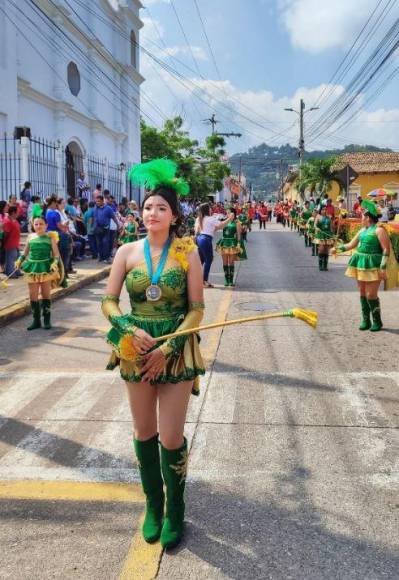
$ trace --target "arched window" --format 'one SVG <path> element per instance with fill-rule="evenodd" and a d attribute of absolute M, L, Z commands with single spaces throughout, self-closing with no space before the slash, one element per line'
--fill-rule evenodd
<path fill-rule="evenodd" d="M 67 76 L 68 84 L 71 92 L 75 97 L 79 94 L 81 87 L 79 70 L 77 66 L 74 62 L 69 62 L 67 69 Z"/>
<path fill-rule="evenodd" d="M 137 52 L 137 48 L 136 44 L 137 44 L 135 32 L 132 30 L 130 34 L 130 61 L 132 66 L 136 68 L 137 64 L 137 60 L 136 58 Z"/>

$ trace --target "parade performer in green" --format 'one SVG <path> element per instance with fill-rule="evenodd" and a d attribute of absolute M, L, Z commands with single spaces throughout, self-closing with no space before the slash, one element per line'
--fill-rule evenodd
<path fill-rule="evenodd" d="M 248 241 L 247 240 L 247 232 L 250 224 L 246 208 L 245 209 L 244 207 L 242 212 L 238 217 L 238 219 L 241 225 L 241 240 L 244 242 Z"/>
<path fill-rule="evenodd" d="M 328 271 L 329 248 L 335 244 L 335 237 L 332 228 L 332 220 L 326 213 L 326 207 L 322 206 L 319 211 L 319 213 L 315 220 L 315 236 L 314 241 L 318 246 L 319 268 L 320 271 Z"/>
<path fill-rule="evenodd" d="M 167 340 L 159 345 L 155 339 L 166 333 L 198 327 L 204 313 L 202 267 L 195 244 L 191 238 L 179 238 L 177 234 L 182 224 L 178 195 L 188 194 L 188 184 L 181 179 L 176 179 L 176 164 L 170 160 L 160 159 L 135 166 L 128 172 L 133 184 L 144 186 L 147 190 L 143 205 L 143 221 L 147 231 L 146 239 L 121 246 L 116 254 L 102 305 L 103 312 L 112 325 L 107 338 L 113 350 L 107 369 L 112 369 L 119 365 L 121 375 L 126 383 L 134 427 L 134 446 L 138 461 L 143 489 L 146 496 L 146 513 L 142 531 L 145 540 L 150 543 L 159 540 L 164 548 L 176 546 L 182 539 L 185 509 L 184 496 L 188 455 L 187 441 L 184 437 L 184 427 L 190 394 L 198 394 L 199 376 L 205 373 L 197 334 Z M 124 282 L 130 299 L 131 313 L 123 315 L 119 305 L 119 298 Z M 132 351 L 139 353 L 139 358 L 131 357 Z M 165 505 L 164 486 L 166 491 L 166 510 Z"/>
<path fill-rule="evenodd" d="M 222 256 L 224 273 L 225 273 L 225 286 L 234 286 L 234 262 L 240 260 L 242 254 L 242 259 L 246 259 L 245 246 L 241 246 L 241 235 L 242 229 L 240 221 L 237 218 L 237 214 L 235 208 L 231 208 L 230 212 L 234 215 L 234 219 L 223 228 L 222 238 L 217 242 L 216 251 Z"/>
<path fill-rule="evenodd" d="M 50 301 L 51 288 L 57 286 L 64 277 L 63 267 L 58 248 L 58 234 L 55 232 L 47 232 L 47 223 L 45 219 L 41 214 L 41 208 L 32 219 L 32 224 L 34 233 L 29 235 L 25 247 L 24 252 L 16 262 L 15 267 L 22 270 L 28 283 L 31 309 L 33 314 L 33 322 L 26 330 L 33 330 L 41 328 L 41 312 L 43 316 L 43 329 L 51 329 L 51 299 Z M 41 295 L 41 301 L 39 301 L 39 295 Z"/>
<path fill-rule="evenodd" d="M 312 215 L 312 211 L 310 208 L 309 200 L 304 203 L 304 207 L 301 213 L 300 218 L 300 227 L 301 233 L 304 237 L 305 247 L 310 247 L 311 243 L 309 239 L 307 227 L 307 223 L 310 218 Z"/>
<path fill-rule="evenodd" d="M 126 219 L 123 229 L 122 235 L 119 242 L 123 245 L 123 244 L 130 243 L 138 240 L 138 225 L 136 221 L 135 217 L 132 213 L 128 213 Z"/>
<path fill-rule="evenodd" d="M 349 244 L 341 244 L 331 252 L 336 253 L 355 249 L 355 253 L 351 256 L 345 275 L 356 279 L 360 293 L 360 299 L 362 314 L 362 321 L 358 330 L 370 330 L 374 332 L 382 330 L 381 308 L 378 293 L 381 281 L 387 279 L 387 269 L 390 259 L 397 264 L 392 251 L 389 236 L 385 229 L 378 225 L 378 211 L 376 206 L 372 201 L 364 200 L 361 205 L 363 211 L 362 222 L 363 226 Z M 372 318 L 371 323 L 370 314 Z"/>
<path fill-rule="evenodd" d="M 314 241 L 315 235 L 315 221 L 317 217 L 318 214 L 316 210 L 313 210 L 311 217 L 308 220 L 306 225 L 307 229 L 307 234 L 309 242 L 309 246 L 313 247 L 312 248 L 312 256 L 314 256 L 318 255 L 318 248 L 317 243 L 316 245 Z"/>
<path fill-rule="evenodd" d="M 291 230 L 296 229 L 297 225 L 298 209 L 298 205 L 296 200 L 295 200 L 290 210 L 290 228 Z"/>

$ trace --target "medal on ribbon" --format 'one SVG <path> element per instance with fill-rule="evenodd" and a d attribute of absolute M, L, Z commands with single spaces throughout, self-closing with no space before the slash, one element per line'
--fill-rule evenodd
<path fill-rule="evenodd" d="M 166 263 L 169 250 L 171 243 L 171 238 L 168 239 L 163 248 L 158 266 L 154 274 L 153 270 L 150 245 L 147 237 L 144 241 L 144 254 L 149 277 L 151 281 L 151 285 L 146 288 L 146 297 L 148 301 L 153 302 L 159 301 L 162 296 L 162 291 L 159 285 L 159 282 L 161 275 Z"/>

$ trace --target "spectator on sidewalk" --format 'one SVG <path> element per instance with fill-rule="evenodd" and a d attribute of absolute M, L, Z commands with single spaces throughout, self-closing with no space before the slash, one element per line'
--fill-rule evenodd
<path fill-rule="evenodd" d="M 117 228 L 119 227 L 117 219 L 113 211 L 110 206 L 105 204 L 103 195 L 99 195 L 96 199 L 96 206 L 94 212 L 94 226 L 97 248 L 99 255 L 99 261 L 109 263 L 111 263 L 110 254 L 110 226 L 111 220 L 116 224 Z"/>
<path fill-rule="evenodd" d="M 5 259 L 5 272 L 6 276 L 10 276 L 11 278 L 16 278 L 23 275 L 20 273 L 15 271 L 15 263 L 19 256 L 21 233 L 20 225 L 17 219 L 18 209 L 16 206 L 9 206 L 8 214 L 3 223 Z M 14 272 L 11 277 L 10 275 Z"/>
<path fill-rule="evenodd" d="M 93 192 L 93 200 L 96 201 L 96 200 L 99 196 L 103 196 L 102 191 L 102 186 L 101 184 L 97 184 L 95 189 Z"/>
<path fill-rule="evenodd" d="M 113 196 L 109 195 L 106 199 L 106 204 L 111 208 L 115 215 L 117 221 L 115 222 L 111 220 L 110 225 L 110 257 L 112 257 L 115 249 L 116 249 L 116 241 L 118 237 L 118 232 L 122 227 L 122 216 L 119 214 L 117 206 L 114 200 Z"/>
<path fill-rule="evenodd" d="M 85 212 L 83 217 L 88 239 L 90 249 L 93 259 L 97 259 L 98 255 L 96 243 L 95 230 L 94 219 L 95 207 L 96 203 L 90 200 L 88 208 Z"/>
<path fill-rule="evenodd" d="M 65 200 L 59 197 L 56 201 L 56 213 L 58 214 L 57 229 L 53 231 L 57 231 L 59 235 L 59 249 L 62 261 L 64 266 L 65 276 L 67 279 L 69 273 L 75 273 L 72 266 L 72 238 L 69 232 L 69 220 L 65 211 Z"/>
<path fill-rule="evenodd" d="M 5 264 L 5 260 L 4 239 L 4 233 L 3 228 L 4 220 L 6 219 L 8 210 L 8 204 L 6 200 L 1 200 L 0 203 L 0 266 L 3 271 Z"/>
<path fill-rule="evenodd" d="M 90 186 L 88 182 L 86 181 L 84 172 L 81 172 L 77 181 L 77 185 L 78 193 L 79 198 L 83 198 L 87 196 L 90 191 Z"/>

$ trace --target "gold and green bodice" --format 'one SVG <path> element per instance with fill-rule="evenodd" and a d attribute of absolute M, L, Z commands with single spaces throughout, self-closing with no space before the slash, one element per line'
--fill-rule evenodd
<path fill-rule="evenodd" d="M 29 252 L 27 258 L 22 264 L 21 268 L 25 273 L 36 274 L 42 274 L 49 273 L 53 259 L 52 244 L 52 238 L 48 233 L 41 236 L 35 236 L 29 239 L 28 243 L 29 245 Z"/>
<path fill-rule="evenodd" d="M 187 312 L 188 306 L 186 273 L 181 265 L 175 260 L 169 257 L 168 258 L 160 279 L 159 285 L 162 291 L 162 296 L 160 300 L 156 302 L 147 301 L 146 296 L 146 290 L 151 283 L 145 261 L 138 264 L 131 270 L 127 273 L 125 281 L 127 291 L 129 295 L 132 317 L 156 317 L 178 317 Z M 160 258 L 159 256 L 153 259 L 153 268 L 156 269 Z"/>
<path fill-rule="evenodd" d="M 381 255 L 383 251 L 377 235 L 377 225 L 373 225 L 368 228 L 364 229 L 360 234 L 359 239 L 359 243 L 357 249 L 357 253 L 372 254 L 377 254 Z"/>
<path fill-rule="evenodd" d="M 28 259 L 32 261 L 36 261 L 49 260 L 52 258 L 52 241 L 50 237 L 46 234 L 42 236 L 33 237 L 29 241 L 29 252 Z"/>

